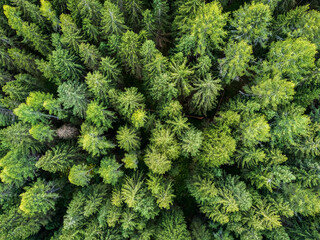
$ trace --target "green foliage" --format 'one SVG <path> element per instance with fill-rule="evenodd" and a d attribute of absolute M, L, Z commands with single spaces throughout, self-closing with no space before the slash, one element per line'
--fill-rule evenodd
<path fill-rule="evenodd" d="M 0 199 L 0 240 L 40 239 L 63 240 L 152 240 L 205 240 L 224 239 L 257 240 L 320 239 L 320 162 L 320 112 L 319 108 L 320 80 L 320 14 L 318 1 L 310 0 L 308 5 L 296 0 L 215 1 L 195 0 L 39 0 L 1 0 L 0 5 Z"/>
<path fill-rule="evenodd" d="M 52 52 L 52 55 L 51 60 L 55 70 L 59 75 L 62 80 L 79 80 L 79 79 L 82 75 L 82 71 L 83 67 L 79 64 L 77 62 L 77 57 L 73 55 L 70 54 L 68 50 L 61 49 L 57 49 L 57 50 Z"/>
<path fill-rule="evenodd" d="M 87 125 L 85 122 L 81 127 L 81 135 L 79 138 L 79 143 L 82 148 L 87 151 L 93 156 L 98 156 L 107 154 L 108 150 L 109 149 L 114 147 L 115 145 L 108 140 L 107 140 L 105 136 L 102 136 L 102 130 L 93 126 Z"/>
<path fill-rule="evenodd" d="M 84 118 L 87 107 L 87 103 L 88 101 L 86 97 L 87 95 L 87 90 L 85 84 L 69 81 L 60 85 L 57 91 L 58 91 L 59 100 L 63 105 L 65 109 L 72 109 L 73 114 L 79 117 Z"/>
<path fill-rule="evenodd" d="M 146 152 L 145 159 L 144 159 L 146 164 L 150 169 L 153 173 L 163 174 L 169 170 L 170 170 L 172 163 L 171 161 L 177 159 L 180 154 L 180 147 L 173 134 L 170 130 L 160 126 L 152 131 L 152 135 L 150 140 L 151 142 Z"/>
<path fill-rule="evenodd" d="M 91 123 L 100 128 L 108 129 L 112 127 L 112 121 L 114 117 L 114 113 L 106 109 L 103 105 L 98 103 L 98 102 L 93 101 L 88 104 L 88 105 L 86 113 L 86 120 Z"/>
<path fill-rule="evenodd" d="M 30 127 L 28 125 L 21 123 L 23 122 L 19 122 L 1 130 L 0 132 L 1 146 L 3 149 L 7 149 L 11 150 L 18 149 L 26 153 L 32 152 L 35 153 L 40 151 L 42 147 L 30 134 L 29 131 Z"/>
<path fill-rule="evenodd" d="M 191 128 L 184 133 L 181 138 L 181 149 L 183 154 L 187 156 L 189 156 L 189 155 L 193 157 L 197 156 L 200 150 L 203 140 L 203 133 L 197 129 Z"/>
<path fill-rule="evenodd" d="M 172 211 L 164 213 L 161 220 L 160 225 L 159 225 L 156 237 L 157 240 L 165 240 L 163 239 L 172 240 L 183 240 L 181 239 L 187 240 L 191 239 L 190 234 L 187 230 L 187 228 L 186 224 L 184 220 L 182 211 L 178 209 L 177 209 L 172 210 Z"/>
<path fill-rule="evenodd" d="M 107 184 L 115 185 L 121 177 L 122 177 L 123 173 L 120 169 L 121 165 L 117 163 L 114 157 L 106 157 L 101 160 L 101 162 L 100 167 L 98 172 L 103 179 L 103 182 Z"/>
<path fill-rule="evenodd" d="M 270 33 L 271 35 L 269 28 L 272 18 L 271 12 L 269 6 L 262 3 L 256 3 L 254 2 L 250 4 L 245 4 L 238 10 L 233 13 L 234 17 L 233 22 L 232 20 L 231 25 L 234 29 L 234 39 L 244 40 L 251 44 L 255 45 L 260 44 L 265 47 L 264 43 L 268 40 Z"/>
<path fill-rule="evenodd" d="M 244 145 L 249 147 L 253 147 L 260 142 L 267 142 L 269 139 L 271 135 L 270 134 L 270 127 L 264 116 L 254 115 L 250 116 L 248 116 L 248 118 L 244 121 L 240 123 L 239 132 L 240 130 L 241 135 L 240 139 Z"/>
<path fill-rule="evenodd" d="M 101 24 L 103 32 L 108 36 L 112 34 L 120 34 L 124 33 L 127 28 L 125 24 L 124 23 L 124 19 L 121 12 L 118 7 L 111 2 L 111 1 L 108 0 L 104 2 L 104 4 L 102 12 L 102 19 Z"/>
<path fill-rule="evenodd" d="M 138 109 L 134 111 L 131 117 L 131 120 L 132 124 L 135 128 L 139 128 L 144 127 L 145 123 L 147 119 L 147 114 L 145 110 L 143 109 Z"/>
<path fill-rule="evenodd" d="M 29 131 L 32 137 L 39 141 L 40 142 L 49 142 L 53 140 L 56 134 L 55 135 L 55 130 L 51 129 L 50 125 L 45 125 L 41 123 L 38 124 L 33 126 L 32 127 Z"/>
<path fill-rule="evenodd" d="M 34 178 L 35 170 L 35 165 L 34 165 L 36 160 L 35 157 L 26 155 L 18 149 L 18 150 L 13 150 L 8 152 L 5 156 L 0 159 L 0 168 L 1 166 L 0 174 L 0 178 L 3 183 L 10 184 L 14 184 L 17 186 L 22 186 L 27 179 L 32 179 Z"/>
<path fill-rule="evenodd" d="M 294 83 L 289 81 L 283 80 L 276 76 L 273 79 L 269 79 L 261 81 L 256 85 L 251 88 L 251 89 L 247 92 L 252 94 L 257 97 L 262 107 L 267 108 L 271 107 L 276 110 L 278 105 L 283 105 L 288 104 L 292 99 L 293 101 L 293 96 L 295 92 L 294 89 L 295 85 Z"/>
<path fill-rule="evenodd" d="M 76 24 L 74 23 L 72 18 L 70 15 L 66 14 L 61 14 L 60 17 L 60 26 L 63 33 L 62 37 L 61 38 L 61 43 L 65 44 L 75 52 L 78 53 L 79 51 L 79 46 L 82 41 L 82 37 L 81 34 L 80 29 L 78 29 Z"/>
<path fill-rule="evenodd" d="M 130 88 L 126 88 L 124 92 L 112 91 L 109 92 L 109 95 L 114 108 L 123 116 L 129 119 L 134 112 L 136 110 L 144 107 L 144 96 L 140 93 L 139 93 L 137 88 L 132 87 Z"/>
<path fill-rule="evenodd" d="M 101 58 L 101 55 L 97 48 L 93 45 L 82 43 L 79 46 L 79 52 L 82 60 L 88 69 L 97 69 L 99 62 Z"/>
<path fill-rule="evenodd" d="M 79 149 L 72 145 L 68 144 L 64 144 L 62 145 L 58 145 L 49 150 L 46 151 L 44 155 L 40 157 L 36 164 L 36 167 L 41 168 L 46 171 L 54 173 L 57 172 L 64 172 L 72 165 L 74 161 L 82 157 L 79 153 Z"/>
<path fill-rule="evenodd" d="M 309 117 L 303 114 L 305 110 L 301 107 L 292 105 L 286 108 L 278 115 L 276 116 L 275 121 L 275 125 L 272 132 L 272 141 L 273 145 L 277 144 L 277 145 L 289 147 L 293 145 L 296 145 L 299 140 L 299 137 L 307 136 L 310 130 L 309 126 L 311 122 Z"/>
<path fill-rule="evenodd" d="M 184 35 L 182 37 L 179 42 L 178 47 L 185 55 L 194 55 L 198 54 L 203 55 L 208 53 L 210 57 L 210 52 L 214 49 L 219 49 L 223 42 L 223 38 L 226 36 L 226 32 L 224 28 L 226 24 L 228 14 L 222 13 L 222 6 L 217 2 L 215 1 L 201 6 L 193 18 L 189 18 L 182 31 Z M 191 43 L 194 50 L 190 51 L 185 48 Z"/>
<path fill-rule="evenodd" d="M 7 5 L 3 5 L 4 13 L 8 20 L 8 23 L 12 29 L 16 30 L 17 34 L 18 35 L 23 37 L 26 41 L 30 42 L 35 49 L 43 55 L 45 56 L 50 52 L 50 48 L 48 42 L 48 41 L 45 36 L 41 33 L 39 28 L 36 24 L 32 23 L 29 23 L 24 21 L 20 18 L 19 13 L 15 7 L 12 7 Z"/>
<path fill-rule="evenodd" d="M 278 16 L 276 23 L 277 34 L 283 37 L 290 37 L 295 38 L 302 37 L 307 39 L 314 43 L 319 47 L 320 41 L 320 24 L 319 20 L 320 16 L 319 12 L 314 10 L 309 10 L 309 4 L 304 6 L 299 6 L 289 11 L 285 14 Z"/>
<path fill-rule="evenodd" d="M 83 187 L 88 185 L 92 176 L 91 172 L 92 170 L 89 166 L 82 164 L 78 164 L 80 165 L 73 165 L 69 173 L 68 178 L 70 182 L 71 183 L 75 185 Z"/>
<path fill-rule="evenodd" d="M 139 35 L 131 31 L 128 31 L 124 34 L 123 34 L 119 48 L 120 48 L 119 54 L 123 63 L 130 72 L 138 77 L 140 77 L 141 73 L 141 68 L 139 58 L 139 54 L 138 56 L 140 46 L 139 37 Z"/>
<path fill-rule="evenodd" d="M 124 162 L 125 166 L 125 168 L 133 169 L 137 169 L 138 165 L 138 163 L 137 154 L 133 153 L 126 153 L 123 159 L 122 158 L 122 162 Z"/>
<path fill-rule="evenodd" d="M 121 148 L 127 151 L 128 152 L 136 150 L 138 150 L 140 146 L 140 139 L 137 133 L 134 129 L 131 129 L 126 126 L 122 126 L 124 127 L 120 127 L 117 133 L 117 135 L 116 137 L 120 148 Z"/>
<path fill-rule="evenodd" d="M 150 173 L 149 178 L 147 181 L 148 189 L 151 190 L 152 195 L 156 198 L 157 198 L 157 203 L 161 209 L 162 208 L 169 209 L 171 204 L 173 204 L 173 200 L 175 196 L 173 192 L 172 183 L 172 182 L 167 181 L 164 177 L 160 175 L 151 174 Z"/>
<path fill-rule="evenodd" d="M 56 14 L 56 12 L 53 8 L 51 3 L 48 1 L 44 0 L 40 0 L 41 5 L 40 10 L 42 16 L 43 16 L 49 20 L 52 24 L 53 29 L 56 31 L 58 30 L 59 26 L 60 23 L 58 18 Z"/>
<path fill-rule="evenodd" d="M 59 189 L 54 182 L 45 182 L 44 180 L 38 179 L 33 185 L 29 187 L 25 187 L 25 192 L 21 194 L 21 202 L 19 207 L 24 213 L 32 216 L 38 214 L 46 215 L 50 210 L 54 209 L 56 200 L 59 196 L 59 194 L 55 192 Z"/>
<path fill-rule="evenodd" d="M 209 128 L 204 133 L 204 138 L 200 149 L 200 153 L 197 158 L 200 163 L 204 165 L 208 165 L 213 167 L 232 163 L 230 160 L 232 155 L 236 149 L 236 140 L 232 137 L 227 129 L 221 129 Z"/>
<path fill-rule="evenodd" d="M 90 92 L 92 92 L 97 99 L 106 100 L 108 92 L 111 88 L 112 88 L 113 84 L 112 80 L 108 79 L 108 77 L 106 77 L 101 73 L 97 71 L 93 71 L 95 72 L 89 72 L 86 77 L 85 80 Z"/>
<path fill-rule="evenodd" d="M 206 115 L 208 111 L 210 111 L 215 107 L 218 94 L 221 89 L 220 80 L 218 79 L 213 80 L 211 74 L 207 74 L 204 78 L 205 79 L 199 79 L 194 83 L 195 87 L 194 88 L 195 92 L 192 97 L 191 103 L 191 107 L 192 111 L 198 114 L 202 114 Z"/>
<path fill-rule="evenodd" d="M 315 61 L 314 57 L 316 53 L 316 46 L 307 40 L 300 38 L 294 39 L 290 39 L 290 38 L 283 41 L 276 42 L 272 44 L 270 50 L 268 54 L 268 59 L 270 63 L 273 74 L 280 74 L 283 78 L 288 78 L 296 83 L 299 83 L 299 81 L 303 80 L 303 76 L 311 72 L 315 66 Z"/>
<path fill-rule="evenodd" d="M 237 43 L 235 42 L 229 42 L 225 50 L 225 58 L 219 60 L 220 66 L 220 73 L 222 77 L 226 83 L 227 84 L 234 80 L 239 80 L 239 78 L 243 76 L 248 74 L 249 62 L 253 60 L 252 53 L 252 47 L 246 43 L 247 42 L 243 40 Z"/>

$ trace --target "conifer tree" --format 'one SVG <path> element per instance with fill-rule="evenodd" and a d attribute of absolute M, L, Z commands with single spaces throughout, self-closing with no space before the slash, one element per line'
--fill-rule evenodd
<path fill-rule="evenodd" d="M 214 49 L 220 48 L 220 44 L 221 45 L 226 34 L 226 31 L 223 29 L 226 24 L 227 14 L 222 13 L 222 9 L 221 5 L 217 2 L 212 2 L 204 5 L 199 8 L 194 18 L 189 19 L 189 20 L 182 32 L 185 34 L 180 40 L 178 47 L 178 49 L 186 49 L 187 45 L 191 43 L 195 50 L 189 51 L 183 51 L 185 55 L 194 55 L 198 54 L 203 55 L 208 53 L 210 57 L 210 52 Z"/>
<path fill-rule="evenodd" d="M 3 170 L 0 170 L 0 178 L 3 183 L 8 184 L 13 184 L 17 186 L 22 186 L 25 182 L 26 180 L 35 178 L 34 177 L 35 171 L 35 167 L 34 165 L 36 160 L 34 156 L 29 156 L 18 149 L 10 151 L 5 155 L 5 156 L 0 159 L 0 166 Z"/>
<path fill-rule="evenodd" d="M 69 51 L 62 49 L 56 49 L 58 50 L 52 52 L 52 63 L 56 72 L 57 72 L 62 80 L 79 80 L 80 77 L 82 77 L 82 73 L 83 67 L 78 63 L 77 62 L 78 60 L 76 56 L 72 55 Z"/>
<path fill-rule="evenodd" d="M 73 20 L 70 15 L 65 14 L 61 14 L 60 17 L 60 26 L 63 33 L 62 37 L 61 38 L 61 42 L 66 45 L 75 52 L 78 53 L 79 51 L 79 46 L 82 41 L 83 41 L 82 38 L 80 29 L 78 29 L 76 24 L 73 21 Z"/>
<path fill-rule="evenodd" d="M 234 39 L 244 40 L 251 44 L 255 45 L 260 44 L 265 47 L 264 42 L 268 40 L 270 33 L 271 35 L 269 28 L 272 18 L 271 12 L 269 6 L 262 3 L 257 3 L 253 2 L 250 4 L 245 4 L 238 10 L 234 12 L 234 19 L 230 24 L 235 28 L 234 33 Z"/>
<path fill-rule="evenodd" d="M 122 126 L 124 127 L 120 127 L 116 137 L 118 141 L 119 147 L 127 151 L 128 152 L 136 150 L 138 150 L 140 146 L 140 139 L 135 130 L 130 128 L 126 126 Z"/>
<path fill-rule="evenodd" d="M 222 77 L 227 84 L 234 80 L 237 80 L 244 75 L 248 74 L 248 72 L 249 62 L 253 60 L 252 53 L 252 47 L 249 45 L 244 41 L 240 41 L 239 43 L 232 42 L 228 43 L 228 44 L 225 50 L 225 58 L 219 60 L 220 66 L 220 73 Z"/>
<path fill-rule="evenodd" d="M 44 155 L 40 157 L 36 164 L 35 163 L 36 167 L 41 168 L 46 171 L 54 173 L 59 171 L 62 172 L 66 171 L 73 163 L 75 161 L 81 159 L 81 155 L 79 153 L 79 149 L 72 145 L 68 144 L 60 144 L 46 151 Z"/>
<path fill-rule="evenodd" d="M 87 151 L 94 156 L 98 156 L 107 154 L 108 149 L 113 148 L 114 144 L 110 141 L 106 139 L 106 137 L 102 135 L 103 131 L 103 130 L 100 129 L 89 125 L 85 123 L 81 125 L 81 135 L 79 138 L 79 143 L 82 148 Z"/>
<path fill-rule="evenodd" d="M 83 187 L 88 185 L 92 176 L 91 172 L 92 170 L 89 166 L 82 164 L 78 164 L 80 165 L 73 165 L 69 173 L 68 178 L 70 182 L 71 183 L 75 185 Z"/>
<path fill-rule="evenodd" d="M 115 34 L 119 35 L 124 33 L 127 29 L 127 26 L 125 25 L 123 16 L 121 12 L 118 7 L 109 0 L 108 0 L 104 2 L 104 4 L 102 12 L 102 18 L 101 23 L 102 29 L 106 36 L 110 36 L 111 34 Z"/>
<path fill-rule="evenodd" d="M 106 101 L 108 95 L 108 91 L 114 86 L 113 81 L 106 77 L 101 73 L 98 71 L 91 72 L 89 72 L 85 78 L 85 80 L 90 92 L 93 93 L 96 98 L 101 100 Z"/>
<path fill-rule="evenodd" d="M 135 75 L 139 78 L 141 74 L 141 67 L 139 53 L 140 45 L 139 36 L 135 33 L 131 31 L 127 31 L 122 37 L 121 39 L 120 50 L 119 54 L 121 58 L 123 63 L 133 75 Z"/>
<path fill-rule="evenodd" d="M 57 16 L 56 12 L 53 7 L 51 3 L 48 1 L 44 0 L 40 0 L 41 5 L 40 9 L 41 15 L 49 20 L 52 24 L 53 29 L 56 31 L 58 30 L 60 26 L 60 22 L 58 17 Z"/>
<path fill-rule="evenodd" d="M 216 101 L 219 91 L 221 90 L 220 79 L 212 79 L 212 78 L 211 74 L 207 74 L 204 78 L 205 79 L 198 79 L 194 84 L 194 88 L 195 92 L 192 97 L 191 103 L 191 107 L 192 111 L 197 113 L 198 114 L 202 114 L 206 115 L 208 111 L 211 111 L 215 106 L 217 101 Z"/>
<path fill-rule="evenodd" d="M 29 187 L 25 187 L 25 192 L 21 194 L 21 202 L 19 208 L 26 214 L 31 215 L 42 214 L 44 215 L 55 207 L 55 203 L 59 195 L 57 192 L 60 188 L 53 182 L 46 182 L 42 179 L 38 179 L 33 185 Z"/>
<path fill-rule="evenodd" d="M 23 37 L 32 44 L 35 49 L 45 56 L 50 52 L 50 47 L 46 38 L 40 31 L 39 27 L 35 24 L 26 22 L 21 19 L 18 12 L 16 8 L 6 5 L 3 6 L 4 12 L 5 14 L 8 19 L 8 23 L 11 27 L 13 29 L 17 31 L 17 34 Z"/>
<path fill-rule="evenodd" d="M 88 101 L 86 97 L 87 95 L 87 90 L 84 84 L 79 83 L 70 81 L 66 82 L 65 82 L 59 86 L 58 91 L 59 97 L 59 101 L 62 102 L 65 109 L 72 109 L 73 114 L 74 114 L 79 117 L 80 117 L 84 118 L 87 107 L 87 103 Z"/>
<path fill-rule="evenodd" d="M 316 46 L 307 40 L 300 38 L 294 39 L 290 39 L 290 38 L 283 41 L 273 43 L 268 54 L 268 59 L 271 64 L 271 68 L 274 74 L 280 74 L 284 78 L 288 78 L 292 81 L 296 83 L 302 80 L 304 75 L 310 73 L 315 66 L 315 61 L 314 57 L 316 53 Z"/>
<path fill-rule="evenodd" d="M 101 162 L 100 167 L 98 172 L 103 179 L 104 183 L 114 185 L 118 182 L 119 178 L 121 178 L 123 174 L 123 173 L 120 169 L 121 165 L 117 163 L 114 157 L 108 157 L 110 158 L 105 157 Z"/>

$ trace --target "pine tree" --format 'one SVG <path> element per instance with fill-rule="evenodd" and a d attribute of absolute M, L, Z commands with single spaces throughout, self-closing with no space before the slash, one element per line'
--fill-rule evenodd
<path fill-rule="evenodd" d="M 143 1 L 141 0 L 125 0 L 125 9 L 128 15 L 128 21 L 130 25 L 134 27 L 139 25 L 141 18 L 142 11 L 143 7 Z"/>
<path fill-rule="evenodd" d="M 25 214 L 32 215 L 30 216 L 40 214 L 45 215 L 51 210 L 55 208 L 55 203 L 59 195 L 56 191 L 60 188 L 53 182 L 46 182 L 42 179 L 38 179 L 33 185 L 29 187 L 25 187 L 25 192 L 21 194 L 21 202 L 19 207 Z"/>
<path fill-rule="evenodd" d="M 93 45 L 82 43 L 79 46 L 79 53 L 81 57 L 82 60 L 88 69 L 96 70 L 98 67 L 101 57 L 101 55 L 97 48 Z"/>
<path fill-rule="evenodd" d="M 195 92 L 192 97 L 191 103 L 191 107 L 192 111 L 198 114 L 202 114 L 206 115 L 208 111 L 210 111 L 214 108 L 216 104 L 216 100 L 219 92 L 221 90 L 220 79 L 213 80 L 211 74 L 207 74 L 204 78 L 205 79 L 197 79 L 197 80 L 194 84 L 194 88 Z"/>
<path fill-rule="evenodd" d="M 250 116 L 247 116 L 246 120 L 240 123 L 239 132 L 240 130 L 242 143 L 246 146 L 251 147 L 253 147 L 260 142 L 267 142 L 270 138 L 271 134 L 270 133 L 270 127 L 264 116 L 254 115 Z"/>
<path fill-rule="evenodd" d="M 29 54 L 24 51 L 17 48 L 10 48 L 9 50 L 8 48 L 8 53 L 12 60 L 15 67 L 20 70 L 24 70 L 30 74 L 33 75 L 37 75 L 38 73 L 37 67 L 35 62 L 36 56 Z"/>
<path fill-rule="evenodd" d="M 194 128 L 189 128 L 181 137 L 181 146 L 182 154 L 184 154 L 186 156 L 190 156 L 194 157 L 198 154 L 203 141 L 203 136 L 202 132 Z"/>
<path fill-rule="evenodd" d="M 275 27 L 277 34 L 284 38 L 289 37 L 296 38 L 301 37 L 305 38 L 314 43 L 319 47 L 320 41 L 320 25 L 319 20 L 320 16 L 319 12 L 313 10 L 309 10 L 309 5 L 302 6 L 297 6 L 296 8 L 289 11 L 285 14 L 279 15 L 276 21 Z"/>
<path fill-rule="evenodd" d="M 276 42 L 272 44 L 270 50 L 268 54 L 268 59 L 270 63 L 271 68 L 274 74 L 280 74 L 283 78 L 287 78 L 295 83 L 299 83 L 299 81 L 303 80 L 303 76 L 310 73 L 315 66 L 315 62 L 316 46 L 307 40 L 301 38 L 293 39 L 290 38 L 283 41 Z"/>
<path fill-rule="evenodd" d="M 79 164 L 77 165 L 73 165 L 70 170 L 68 177 L 69 180 L 72 184 L 83 187 L 88 185 L 92 176 L 90 167 L 84 164 Z"/>
<path fill-rule="evenodd" d="M 249 62 L 253 60 L 252 53 L 252 47 L 242 40 L 243 41 L 237 42 L 239 43 L 234 42 L 230 42 L 226 47 L 225 52 L 225 58 L 219 60 L 220 66 L 220 73 L 222 77 L 226 83 L 227 84 L 234 80 L 239 80 L 239 78 L 243 76 L 248 74 Z"/>
<path fill-rule="evenodd" d="M 120 76 L 121 72 L 119 69 L 118 64 L 115 59 L 114 59 L 107 56 L 101 59 L 99 70 L 104 74 L 104 76 L 109 80 L 118 81 Z"/>
<path fill-rule="evenodd" d="M 102 12 L 102 19 L 101 24 L 103 32 L 108 36 L 112 35 L 110 34 L 115 34 L 120 35 L 124 33 L 127 29 L 127 27 L 124 23 L 124 19 L 119 8 L 115 5 L 109 0 L 108 0 L 104 2 L 104 4 Z"/>
<path fill-rule="evenodd" d="M 294 89 L 295 85 L 294 83 L 289 81 L 283 80 L 276 76 L 272 79 L 269 79 L 261 81 L 256 85 L 252 87 L 248 93 L 250 93 L 257 97 L 258 101 L 260 102 L 262 107 L 267 108 L 271 107 L 276 110 L 278 105 L 285 105 L 289 103 L 293 98 L 295 92 Z"/>
<path fill-rule="evenodd" d="M 86 97 L 87 97 L 87 90 L 85 84 L 69 81 L 65 82 L 58 87 L 58 89 L 59 101 L 62 102 L 65 109 L 72 109 L 73 114 L 79 117 L 84 118 L 87 107 L 87 103 L 88 101 Z"/>
<path fill-rule="evenodd" d="M 185 55 L 194 55 L 198 54 L 203 55 L 208 53 L 210 57 L 210 52 L 214 49 L 220 48 L 220 46 L 223 42 L 223 39 L 226 35 L 226 31 L 223 29 L 226 24 L 227 14 L 222 13 L 222 9 L 221 5 L 217 2 L 211 2 L 213 3 L 208 3 L 199 8 L 194 18 L 189 19 L 182 31 L 183 35 L 178 45 L 178 49 L 184 49 L 187 47 L 185 46 L 190 40 L 195 49 L 191 51 L 183 51 Z"/>
<path fill-rule="evenodd" d="M 107 140 L 105 136 L 102 135 L 103 132 L 104 131 L 93 126 L 87 125 L 85 122 L 81 127 L 81 135 L 79 138 L 79 143 L 82 148 L 87 151 L 93 156 L 98 156 L 107 154 L 108 150 L 109 149 L 114 147 L 115 146 L 111 141 Z"/>
<path fill-rule="evenodd" d="M 44 24 L 44 20 L 41 15 L 40 10 L 38 6 L 34 4 L 29 1 L 25 0 L 11 0 L 11 3 L 17 6 L 17 10 L 18 8 L 23 14 L 23 18 L 24 18 L 35 23 L 40 26 L 43 26 Z"/>
<path fill-rule="evenodd" d="M 46 19 L 52 23 L 52 26 L 55 31 L 57 31 L 58 30 L 60 26 L 60 22 L 58 17 L 57 16 L 56 12 L 53 7 L 51 3 L 48 1 L 44 0 L 40 0 L 41 5 L 40 10 L 42 16 L 46 18 Z"/>
<path fill-rule="evenodd" d="M 140 78 L 141 74 L 141 68 L 139 52 L 140 47 L 139 35 L 131 31 L 128 31 L 122 36 L 120 46 L 120 50 L 119 54 L 121 58 L 124 65 L 131 73 L 139 78 Z"/>
<path fill-rule="evenodd" d="M 89 72 L 86 77 L 85 80 L 90 92 L 92 92 L 97 99 L 101 100 L 106 101 L 108 92 L 114 85 L 113 81 L 106 77 L 98 71 L 91 72 Z"/>
<path fill-rule="evenodd" d="M 19 122 L 1 130 L 0 133 L 1 144 L 2 148 L 11 150 L 18 149 L 24 153 L 28 153 L 32 152 L 33 153 L 40 152 L 42 148 L 42 145 L 31 136 L 29 132 L 30 126 L 21 122 Z"/>
<path fill-rule="evenodd" d="M 35 163 L 36 167 L 41 168 L 46 171 L 54 173 L 57 172 L 65 172 L 72 165 L 74 161 L 81 159 L 81 154 L 79 153 L 79 149 L 72 145 L 68 144 L 60 144 L 46 151 L 44 155 L 40 157 L 36 164 Z"/>
<path fill-rule="evenodd" d="M 53 140 L 56 134 L 55 133 L 55 129 L 54 131 L 50 125 L 46 125 L 41 123 L 38 124 L 33 126 L 32 127 L 29 131 L 29 132 L 33 138 L 34 138 L 40 142 L 49 142 Z"/>
<path fill-rule="evenodd" d="M 187 230 L 187 227 L 185 222 L 184 219 L 182 211 L 179 209 L 175 209 L 170 211 L 163 214 L 162 218 L 155 237 L 156 240 L 187 240 L 191 239 L 190 234 Z"/>
<path fill-rule="evenodd" d="M 212 128 L 214 127 L 208 129 L 204 132 L 204 136 L 201 148 L 200 149 L 200 153 L 197 158 L 200 164 L 206 165 L 214 167 L 219 166 L 224 164 L 228 164 L 232 163 L 231 157 L 236 149 L 236 141 L 230 134 L 230 130 L 227 128 Z"/>
<path fill-rule="evenodd" d="M 80 52 L 79 51 L 79 45 L 83 42 L 81 33 L 80 29 L 78 29 L 76 24 L 73 21 L 73 20 L 70 15 L 66 14 L 61 14 L 60 17 L 60 26 L 63 33 L 63 34 L 61 38 L 61 42 L 66 45 L 76 53 Z"/>
<path fill-rule="evenodd" d="M 103 182 L 107 184 L 115 185 L 119 180 L 119 178 L 121 178 L 123 174 L 123 173 L 120 169 L 121 165 L 117 163 L 114 157 L 106 157 L 101 160 L 101 162 L 100 167 L 98 171 L 100 175 L 103 179 Z"/>
<path fill-rule="evenodd" d="M 309 117 L 303 114 L 305 109 L 299 106 L 292 105 L 285 108 L 280 114 L 276 115 L 274 126 L 272 130 L 272 144 L 274 145 L 276 144 L 283 147 L 286 146 L 288 147 L 296 145 L 299 141 L 299 138 L 309 135 L 310 127 L 309 127 L 311 122 Z"/>
<path fill-rule="evenodd" d="M 35 175 L 35 168 L 34 163 L 35 165 L 36 158 L 32 156 L 29 156 L 18 149 L 14 149 L 16 150 L 9 151 L 5 156 L 0 159 L 0 166 L 2 169 L 0 172 L 0 178 L 3 183 L 8 184 L 13 184 L 17 186 L 22 186 L 25 182 L 25 181 L 29 179 L 33 179 Z"/>
<path fill-rule="evenodd" d="M 112 121 L 115 117 L 114 114 L 115 116 L 114 112 L 107 110 L 103 105 L 98 103 L 98 102 L 93 101 L 89 103 L 88 106 L 86 113 L 86 120 L 91 123 L 100 128 L 108 129 L 112 127 Z"/>
<path fill-rule="evenodd" d="M 56 72 L 57 72 L 62 80 L 70 80 L 74 81 L 75 80 L 79 80 L 82 76 L 83 67 L 78 62 L 78 61 L 77 57 L 73 55 L 67 50 L 61 49 L 57 49 L 57 50 L 52 52 L 52 58 L 51 56 L 52 63 Z"/>
<path fill-rule="evenodd" d="M 16 8 L 7 5 L 3 5 L 4 13 L 8 19 L 8 23 L 12 28 L 13 29 L 17 31 L 17 35 L 23 36 L 25 40 L 31 43 L 35 49 L 45 56 L 50 52 L 50 47 L 44 35 L 40 32 L 39 27 L 35 24 L 22 21 Z"/>
<path fill-rule="evenodd" d="M 133 87 L 129 88 L 126 88 L 124 92 L 112 91 L 109 92 L 109 97 L 111 98 L 111 102 L 114 108 L 123 116 L 127 118 L 130 118 L 133 113 L 136 109 L 139 109 L 144 107 L 144 96 L 140 93 L 139 93 L 137 88 Z"/>
<path fill-rule="evenodd" d="M 234 12 L 234 19 L 231 23 L 231 26 L 235 29 L 233 38 L 246 41 L 251 44 L 255 45 L 260 44 L 265 47 L 264 43 L 268 40 L 270 33 L 271 35 L 269 28 L 272 18 L 271 12 L 269 6 L 262 3 L 256 3 L 254 2 L 250 4 L 245 4 L 238 10 Z"/>
<path fill-rule="evenodd" d="M 177 88 L 179 91 L 179 95 L 183 96 L 185 97 L 189 95 L 192 89 L 191 85 L 190 84 L 190 79 L 193 75 L 194 72 L 186 66 L 187 62 L 187 58 L 183 58 L 182 53 L 180 53 L 176 55 L 175 56 L 171 61 L 169 68 L 171 72 L 171 76 L 175 81 Z"/>
<path fill-rule="evenodd" d="M 127 151 L 128 152 L 138 150 L 140 147 L 140 139 L 135 130 L 126 126 L 123 126 L 119 128 L 119 129 L 116 137 L 120 148 L 121 148 Z"/>

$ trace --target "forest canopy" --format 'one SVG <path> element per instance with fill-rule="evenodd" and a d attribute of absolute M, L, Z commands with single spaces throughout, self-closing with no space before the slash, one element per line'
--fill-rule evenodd
<path fill-rule="evenodd" d="M 312 240 L 320 238 L 320 1 L 276 0 L 173 0 L 0 0 L 0 240 L 127 240 Z"/>

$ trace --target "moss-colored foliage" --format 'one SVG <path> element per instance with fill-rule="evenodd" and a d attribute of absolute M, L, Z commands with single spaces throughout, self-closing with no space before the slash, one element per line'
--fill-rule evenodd
<path fill-rule="evenodd" d="M 83 187 L 88 185 L 92 176 L 91 174 L 92 168 L 91 170 L 89 166 L 86 165 L 81 164 L 77 165 L 73 165 L 69 173 L 68 178 L 70 182 L 71 183 L 75 185 Z"/>
<path fill-rule="evenodd" d="M 309 240 L 320 239 L 320 109 L 320 11 L 319 1 L 277 0 L 236 1 L 232 0 L 33 0 L 1 0 L 0 6 L 0 240 L 46 239 L 57 240 L 256 240 Z"/>
<path fill-rule="evenodd" d="M 19 207 L 24 213 L 32 216 L 38 214 L 44 215 L 50 210 L 54 209 L 56 200 L 60 196 L 57 192 L 60 188 L 53 182 L 46 182 L 43 180 L 39 179 L 31 186 L 25 188 L 25 192 L 21 193 L 21 202 Z M 34 200 L 37 199 L 37 201 Z"/>

